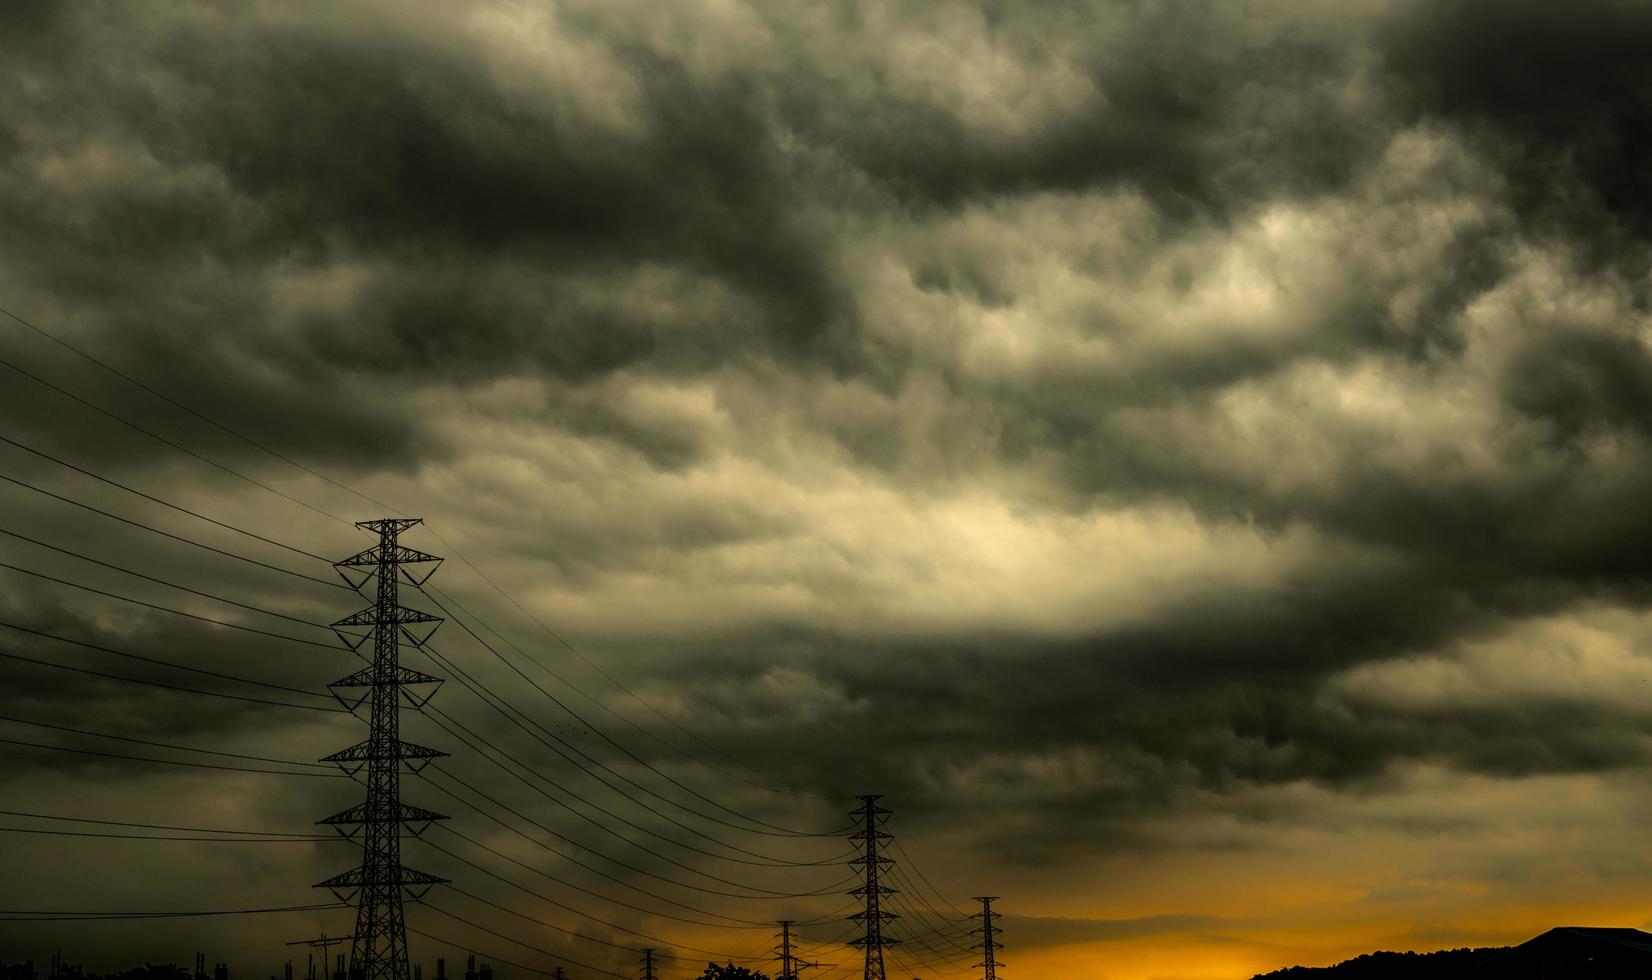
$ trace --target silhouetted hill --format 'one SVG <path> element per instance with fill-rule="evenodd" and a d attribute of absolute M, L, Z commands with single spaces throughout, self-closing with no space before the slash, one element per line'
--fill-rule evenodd
<path fill-rule="evenodd" d="M 1386 952 L 1366 954 L 1331 967 L 1319 968 L 1294 967 L 1260 975 L 1252 980 L 1429 980 L 1440 978 L 1469 978 L 1477 980 L 1639 980 L 1652 976 L 1652 934 L 1625 927 L 1570 927 L 1556 927 L 1518 946 L 1451 950 L 1423 954 Z"/>
<path fill-rule="evenodd" d="M 1253 980 L 1356 980 L 1457 980 L 1491 957 L 1508 951 L 1510 947 L 1466 948 L 1419 954 L 1414 952 L 1378 952 L 1365 954 L 1333 966 L 1320 968 L 1292 967 L 1256 976 Z"/>

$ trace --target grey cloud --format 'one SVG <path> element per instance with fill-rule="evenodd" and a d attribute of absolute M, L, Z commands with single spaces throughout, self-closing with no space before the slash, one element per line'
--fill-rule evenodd
<path fill-rule="evenodd" d="M 1640 250 L 1624 249 L 1620 233 L 1643 239 L 1648 231 L 1644 172 L 1648 138 L 1643 119 L 1650 86 L 1641 54 L 1652 41 L 1652 21 L 1637 4 L 1606 0 L 1559 8 L 1539 3 L 1494 4 L 1458 0 L 1446 3 L 1402 6 L 1381 36 L 1384 58 L 1404 106 L 1416 115 L 1446 120 L 1484 141 L 1515 188 L 1514 198 L 1539 232 L 1552 230 L 1590 244 L 1590 257 L 1644 263 Z"/>
<path fill-rule="evenodd" d="M 611 67 L 615 114 L 603 118 L 567 78 L 529 78 L 436 7 L 385 8 L 370 30 L 351 12 L 105 8 L 41 14 L 5 38 L 14 85 L 0 91 L 0 298 L 236 430 L 397 504 L 410 500 L 532 608 L 575 621 L 570 637 L 712 746 L 774 780 L 832 797 L 881 788 L 924 831 L 972 813 L 960 850 L 976 861 L 1050 866 L 1091 848 L 1147 854 L 1168 845 L 1154 823 L 1201 806 L 1265 823 L 1276 811 L 1235 801 L 1258 786 L 1377 792 L 1393 767 L 1423 761 L 1502 778 L 1611 771 L 1644 763 L 1647 718 L 1530 692 L 1497 705 L 1380 703 L 1328 690 L 1349 669 L 1437 652 L 1588 603 L 1644 606 L 1652 376 L 1641 335 L 1644 226 L 1642 16 L 1627 3 L 1550 7 L 1459 2 L 1325 15 L 1285 2 L 1239 19 L 1211 4 L 961 7 L 953 24 L 917 8 L 753 11 L 738 44 L 576 10 L 556 38 Z M 1145 546 L 1127 560 L 1189 568 L 1190 584 L 1129 611 L 981 623 L 977 608 L 1050 607 L 1054 584 L 983 573 L 961 590 L 946 575 L 971 559 L 1012 565 L 1016 547 L 1057 550 L 1074 519 L 1161 508 L 1209 555 L 1237 528 L 1275 568 L 1228 567 Z M 8 434 L 331 555 L 356 544 L 352 534 L 11 378 L 0 390 Z M 40 342 L 4 352 L 195 448 L 351 517 L 366 506 Z M 209 662 L 224 648 L 300 687 L 314 670 L 162 620 L 20 584 L 4 612 L 74 636 Z M 7 666 L 6 702 L 31 711 L 77 701 L 117 726 L 195 741 L 218 734 L 297 753 L 260 715 L 217 709 L 165 715 L 160 698 Z M 97 530 L 40 500 L 17 511 L 42 534 L 323 621 L 328 603 L 180 552 L 155 563 L 130 531 Z M 1024 88 L 926 77 L 894 39 L 928 31 L 976 57 L 979 37 Z M 1194 916 L 1122 922 L 1016 920 L 1037 944 L 1214 929 Z M 632 732 L 639 756 L 778 820 L 805 806 L 706 771 Z M 657 721 L 518 619 L 505 632 L 590 688 L 604 709 L 656 731 Z M 509 672 L 450 630 L 441 641 L 514 702 L 539 703 Z M 8 451 L 5 471 L 109 502 L 119 495 Z M 442 698 L 484 737 L 515 745 L 523 736 L 452 685 Z M 937 545 L 921 555 L 890 548 L 903 508 L 935 519 Z M 947 597 L 934 620 L 889 625 L 903 588 Z M 1001 502 L 1006 524 L 1052 530 L 1027 542 L 948 505 Z M 507 611 L 453 562 L 440 578 L 492 616 Z M 575 780 L 543 745 L 528 745 L 518 761 Z M 630 773 L 644 771 L 590 735 L 575 744 Z M 281 800 L 279 820 L 326 810 L 318 796 Z M 500 794 L 527 808 L 537 794 L 513 782 Z M 82 770 L 40 762 L 29 778 Z"/>

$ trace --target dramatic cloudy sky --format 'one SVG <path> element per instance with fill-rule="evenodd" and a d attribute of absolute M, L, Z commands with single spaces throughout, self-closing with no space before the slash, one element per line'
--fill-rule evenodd
<path fill-rule="evenodd" d="M 326 565 L 97 482 L 23 446 L 234 526 L 330 558 L 367 544 L 347 523 L 385 511 L 326 478 L 429 521 L 408 543 L 451 557 L 432 582 L 509 640 L 495 657 L 451 623 L 435 649 L 507 708 L 450 682 L 434 701 L 473 745 L 409 711 L 408 736 L 453 752 L 443 774 L 406 781 L 408 800 L 452 813 L 451 830 L 407 846 L 408 862 L 455 879 L 431 904 L 409 912 L 417 961 L 484 955 L 548 970 L 559 956 L 629 974 L 632 954 L 564 935 L 680 949 L 665 975 L 686 978 L 697 948 L 761 952 L 769 932 L 705 926 L 840 914 L 845 898 L 751 899 L 706 894 L 829 890 L 845 867 L 765 868 L 740 861 L 837 859 L 844 842 L 749 834 L 749 819 L 834 831 L 856 793 L 885 793 L 897 841 L 951 904 L 1000 894 L 1013 978 L 1223 979 L 1375 949 L 1505 944 L 1557 924 L 1645 925 L 1652 920 L 1652 663 L 1652 289 L 1652 8 L 1632 0 L 972 0 L 509 0 L 361 3 L 14 4 L 0 26 L 0 305 L 248 439 L 218 429 L 10 321 L 0 325 L 0 475 L 0 522 L 0 595 L 4 622 L 105 649 L 0 628 L 0 733 L 7 811 L 195 828 L 299 832 L 360 796 L 348 781 L 162 765 L 40 749 L 37 744 L 254 768 L 293 767 L 167 747 L 307 761 L 361 737 L 349 716 L 202 696 L 48 665 L 306 704 L 355 659 L 80 591 L 41 575 L 324 645 L 355 597 L 104 518 L 39 489 L 279 567 L 327 578 Z M 8 912 L 252 909 L 325 901 L 310 884 L 353 863 L 348 844 L 131 840 L 4 833 Z M 0 960 L 64 953 L 98 968 L 205 953 L 245 979 L 277 972 L 288 940 L 351 928 L 346 911 L 0 926 Z M 556 754 L 554 736 L 644 788 L 616 792 Z M 892 975 L 969 976 L 916 945 Z M 455 553 L 637 696 L 615 686 L 519 612 Z M 10 828 L 171 834 L 7 815 Z M 120 656 L 110 649 L 297 689 L 281 692 Z M 890 928 L 920 935 L 943 928 L 928 912 Z M 952 911 L 909 879 L 901 901 Z"/>

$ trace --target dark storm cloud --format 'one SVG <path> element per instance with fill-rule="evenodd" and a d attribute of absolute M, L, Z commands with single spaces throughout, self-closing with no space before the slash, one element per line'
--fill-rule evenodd
<path fill-rule="evenodd" d="M 1512 3 L 1458 1 L 1405 6 L 1381 36 L 1384 58 L 1401 105 L 1415 114 L 1460 127 L 1492 152 L 1515 191 L 1513 198 L 1539 231 L 1554 231 L 1589 243 L 1591 260 L 1645 259 L 1634 251 L 1624 252 L 1624 235 L 1643 241 L 1652 227 L 1647 174 L 1652 135 L 1647 122 L 1652 86 L 1644 55 L 1652 43 L 1652 16 L 1642 5 L 1618 0 L 1597 0 L 1563 7 L 1524 0 Z"/>
<path fill-rule="evenodd" d="M 851 313 L 810 232 L 789 209 L 781 162 L 752 81 L 691 79 L 674 59 L 639 48 L 616 52 L 638 87 L 635 118 L 625 133 L 521 99 L 445 39 L 410 29 L 367 34 L 335 30 L 333 21 L 275 25 L 228 11 L 198 20 L 160 16 L 137 38 L 158 77 L 132 86 L 125 56 L 53 97 L 21 101 L 37 113 L 70 107 L 109 127 L 75 149 L 92 149 L 99 140 L 135 144 L 160 169 L 205 177 L 172 197 L 138 183 L 106 189 L 76 188 L 90 221 L 85 250 L 108 256 L 153 248 L 226 262 L 390 261 L 413 272 L 363 296 L 358 310 L 383 326 L 354 327 L 346 317 L 324 326 L 353 337 L 346 366 L 367 372 L 431 366 L 434 357 L 457 354 L 493 370 L 510 370 L 524 349 L 541 349 L 547 367 L 577 373 L 607 370 L 651 354 L 653 335 L 635 325 L 538 306 L 531 327 L 510 309 L 533 296 L 504 295 L 484 282 L 459 283 L 489 260 L 562 276 L 659 262 L 710 272 L 763 305 L 763 321 L 733 347 L 832 356 L 830 331 L 846 329 Z M 81 25 L 90 38 L 57 42 L 72 48 L 128 43 L 123 33 L 88 16 Z M 32 65 L 48 64 L 64 51 L 43 39 L 27 47 Z M 238 209 L 245 221 L 223 224 L 224 208 Z"/>
<path fill-rule="evenodd" d="M 860 112 L 844 113 L 835 92 L 804 79 L 786 89 L 783 118 L 804 132 L 828 139 L 907 206 L 955 207 L 996 197 L 1042 190 L 1075 191 L 1122 186 L 1142 191 L 1168 216 L 1224 218 L 1267 198 L 1309 196 L 1341 187 L 1381 145 L 1381 133 L 1342 100 L 1357 71 L 1357 46 L 1324 25 L 1260 15 L 1254 23 L 1232 18 L 1221 4 L 1193 1 L 1138 6 L 1121 17 L 1121 8 L 1068 8 L 1039 4 L 988 16 L 989 29 L 1009 54 L 1035 63 L 1051 58 L 1052 33 L 1066 31 L 1080 41 L 1079 68 L 1091 90 L 1085 99 L 1025 134 L 977 132 L 954 110 L 888 84 L 876 88 Z"/>
<path fill-rule="evenodd" d="M 708 743 L 774 780 L 834 797 L 880 788 L 926 831 L 968 810 L 975 856 L 1052 865 L 1089 846 L 1151 853 L 1162 818 L 1232 805 L 1254 787 L 1377 792 L 1394 767 L 1421 762 L 1503 777 L 1607 771 L 1644 762 L 1648 719 L 1623 707 L 1527 691 L 1495 703 L 1378 701 L 1337 687 L 1352 672 L 1512 636 L 1533 618 L 1646 601 L 1652 367 L 1638 321 L 1646 231 L 1644 15 L 1632 4 L 1463 3 L 1406 6 L 1264 4 L 1243 16 L 1203 3 L 753 10 L 728 36 L 583 8 L 520 31 L 584 70 L 552 75 L 490 47 L 467 14 L 433 6 L 385 7 L 371 26 L 341 9 L 61 8 L 12 25 L 0 115 L 0 295 L 150 383 L 284 453 L 400 503 L 411 497 L 508 586 Z M 13 434 L 331 556 L 360 544 L 331 524 L 86 411 L 11 378 L 0 396 Z M 361 517 L 355 500 L 27 336 L 3 352 L 246 473 Z M 9 668 L 7 703 L 91 702 L 108 722 L 193 740 L 222 731 L 286 756 L 264 718 L 210 710 L 157 718 L 148 695 Z M 27 585 L 4 608 L 46 630 L 209 662 L 214 643 L 150 614 L 98 612 Z M 175 555 L 167 574 L 323 622 L 352 608 Z M 143 549 L 35 503 L 26 520 L 154 570 Z M 1052 944 L 1203 928 L 1206 919 L 1046 925 Z M 528 705 L 520 679 L 448 630 L 475 675 Z M 795 803 L 713 775 L 726 797 L 780 820 Z M 525 736 L 448 688 L 475 732 L 504 744 Z M 659 720 L 582 672 L 607 708 L 653 730 Z M 627 743 L 654 765 L 707 777 L 640 735 Z M 301 687 L 343 672 L 281 661 L 280 676 Z M 515 640 L 564 666 L 561 649 L 519 622 Z M 593 736 L 578 746 L 632 774 L 646 771 Z M 517 760 L 562 778 L 555 752 L 540 742 Z M 515 806 L 545 806 L 531 787 L 495 773 Z M 292 793 L 281 813 L 326 812 L 319 793 Z M 6 469 L 49 482 L 53 468 L 19 454 Z M 1148 512 L 1159 524 L 1084 525 Z M 440 579 L 480 589 L 452 563 Z M 41 567 L 90 572 L 60 555 Z"/>

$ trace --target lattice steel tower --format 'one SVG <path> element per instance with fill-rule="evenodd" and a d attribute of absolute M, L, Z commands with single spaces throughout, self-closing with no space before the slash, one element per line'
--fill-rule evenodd
<path fill-rule="evenodd" d="M 863 806 L 849 815 L 861 819 L 861 829 L 851 838 L 861 850 L 860 855 L 847 863 L 863 868 L 864 883 L 847 894 L 863 898 L 864 910 L 849 917 L 864 926 L 864 936 L 851 941 L 850 945 L 863 947 L 865 959 L 864 980 L 887 980 L 884 961 L 884 947 L 899 943 L 883 936 L 883 924 L 900 916 L 880 909 L 882 896 L 896 893 L 896 889 L 880 884 L 881 871 L 895 864 L 894 860 L 883 856 L 881 852 L 882 842 L 893 836 L 880 828 L 892 811 L 877 806 L 878 795 L 857 796 Z"/>
<path fill-rule="evenodd" d="M 983 962 L 976 966 L 983 969 L 983 980 L 997 980 L 996 968 L 1000 965 L 996 959 L 996 951 L 1002 947 L 995 938 L 1002 930 L 994 925 L 994 921 L 1002 916 L 998 913 L 993 911 L 991 903 L 997 899 L 996 895 L 974 899 L 982 904 L 982 912 L 975 917 L 982 921 L 982 942 L 974 948 L 981 950 L 983 954 Z"/>
<path fill-rule="evenodd" d="M 359 593 L 368 582 L 376 580 L 375 604 L 333 624 L 333 629 L 354 652 L 372 640 L 370 665 L 328 686 L 334 695 L 354 715 L 368 705 L 369 736 L 364 742 L 323 758 L 357 777 L 365 770 L 366 801 L 318 822 L 352 839 L 360 835 L 363 850 L 361 866 L 317 884 L 356 906 L 357 917 L 352 944 L 350 973 L 353 980 L 409 980 L 409 962 L 403 908 L 404 895 L 416 901 L 433 885 L 446 880 L 401 865 L 400 846 L 404 832 L 415 837 L 442 814 L 401 803 L 399 792 L 402 766 L 415 772 L 444 753 L 399 739 L 399 707 L 404 696 L 412 707 L 422 707 L 434 690 L 419 698 L 408 689 L 441 683 L 437 677 L 399 665 L 400 643 L 421 647 L 429 640 L 442 619 L 399 604 L 399 585 L 403 579 L 416 588 L 432 575 L 442 559 L 398 544 L 400 533 L 422 522 L 418 519 L 386 518 L 356 525 L 379 536 L 378 544 L 334 565 L 347 584 Z M 408 566 L 430 566 L 415 578 Z"/>
<path fill-rule="evenodd" d="M 821 964 L 802 961 L 797 955 L 793 943 L 792 927 L 795 923 L 794 920 L 779 920 L 783 931 L 779 935 L 780 943 L 774 950 L 782 965 L 775 980 L 799 980 L 800 970 L 816 968 Z"/>

